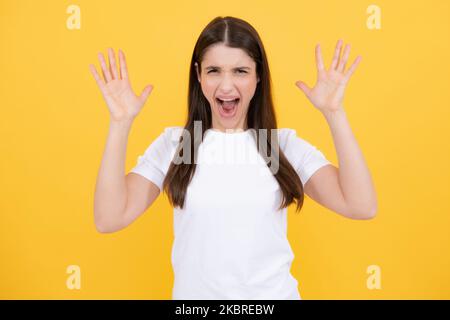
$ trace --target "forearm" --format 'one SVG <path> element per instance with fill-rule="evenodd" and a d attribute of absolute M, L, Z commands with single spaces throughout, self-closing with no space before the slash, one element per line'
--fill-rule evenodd
<path fill-rule="evenodd" d="M 376 214 L 377 206 L 377 202 L 375 190 L 369 170 L 364 159 L 364 157 L 353 134 L 344 109 L 342 108 L 334 113 L 324 114 L 324 115 L 329 126 L 333 139 L 338 159 L 339 173 L 339 181 L 343 195 L 350 210 L 354 215 L 355 218 L 370 218 Z"/>
<path fill-rule="evenodd" d="M 128 136 L 131 127 L 131 123 L 119 123 L 111 122 L 104 152 L 97 178 L 94 202 L 94 216 L 97 229 L 104 231 L 111 229 L 117 228 L 122 218 L 122 213 L 124 212 L 127 200 L 127 191 L 125 173 L 125 168 L 126 152 Z"/>

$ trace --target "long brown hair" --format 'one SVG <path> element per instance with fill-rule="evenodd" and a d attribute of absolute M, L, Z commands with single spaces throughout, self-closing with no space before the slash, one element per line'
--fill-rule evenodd
<path fill-rule="evenodd" d="M 276 118 L 273 105 L 271 90 L 271 80 L 268 63 L 262 42 L 256 30 L 248 23 L 241 19 L 229 16 L 219 17 L 213 19 L 204 29 L 201 33 L 194 48 L 190 66 L 188 94 L 188 117 L 184 128 L 196 141 L 191 141 L 180 136 L 179 144 L 174 156 L 183 158 L 183 149 L 190 148 L 190 155 L 197 156 L 197 148 L 206 130 L 210 129 L 212 124 L 210 104 L 202 92 L 201 85 L 198 81 L 195 65 L 197 61 L 200 71 L 203 56 L 208 47 L 217 43 L 221 43 L 229 47 L 243 49 L 256 63 L 256 71 L 260 78 L 254 95 L 250 102 L 247 115 L 247 129 L 255 129 L 257 142 L 260 136 L 260 129 L 266 129 L 267 133 L 265 136 L 267 143 L 259 144 L 258 152 L 267 160 L 267 150 L 271 150 L 270 154 L 275 153 L 278 162 L 278 169 L 274 175 L 279 184 L 283 196 L 283 200 L 279 209 L 285 208 L 296 200 L 297 206 L 296 211 L 300 211 L 303 205 L 304 195 L 303 188 L 300 178 L 283 153 L 279 148 L 277 130 L 270 130 L 277 128 Z M 181 163 L 175 164 L 173 160 L 169 167 L 163 183 L 163 189 L 167 194 L 172 206 L 183 208 L 185 200 L 187 188 L 195 172 L 197 159 L 192 160 L 187 163 Z M 201 135 L 194 134 L 194 124 L 199 120 L 201 124 Z M 273 139 L 272 133 L 276 135 Z"/>

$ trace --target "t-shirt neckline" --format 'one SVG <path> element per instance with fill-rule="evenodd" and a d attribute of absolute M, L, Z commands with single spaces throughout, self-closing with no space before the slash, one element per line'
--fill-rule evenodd
<path fill-rule="evenodd" d="M 213 134 L 223 136 L 238 136 L 247 135 L 250 131 L 252 129 L 241 130 L 243 129 L 228 129 L 225 131 L 213 128 L 210 128 L 206 130 L 211 133 Z M 231 131 L 226 131 L 229 130 Z"/>

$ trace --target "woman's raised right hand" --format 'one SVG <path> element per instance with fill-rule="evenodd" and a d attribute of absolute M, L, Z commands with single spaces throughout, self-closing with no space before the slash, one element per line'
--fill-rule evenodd
<path fill-rule="evenodd" d="M 108 48 L 109 62 L 109 69 L 101 52 L 98 56 L 102 70 L 103 78 L 99 76 L 94 65 L 90 64 L 89 67 L 100 89 L 110 111 L 111 121 L 117 122 L 128 121 L 132 121 L 139 113 L 153 89 L 153 85 L 147 85 L 143 90 L 140 96 L 137 96 L 133 91 L 128 76 L 128 72 L 124 53 L 119 49 L 118 53 L 120 66 L 120 70 L 116 65 L 115 54 L 112 48 Z"/>

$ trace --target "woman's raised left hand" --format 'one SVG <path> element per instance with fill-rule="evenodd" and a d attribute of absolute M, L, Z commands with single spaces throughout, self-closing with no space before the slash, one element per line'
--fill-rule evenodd
<path fill-rule="evenodd" d="M 352 65 L 344 72 L 350 51 L 350 44 L 346 45 L 342 56 L 341 58 L 342 39 L 338 40 L 332 62 L 330 67 L 327 71 L 324 66 L 320 44 L 316 44 L 315 52 L 317 71 L 317 80 L 315 85 L 312 89 L 302 81 L 297 81 L 296 86 L 301 89 L 314 106 L 320 111 L 325 114 L 333 113 L 343 108 L 343 101 L 345 88 L 351 76 L 355 71 L 362 57 L 358 55 Z"/>

